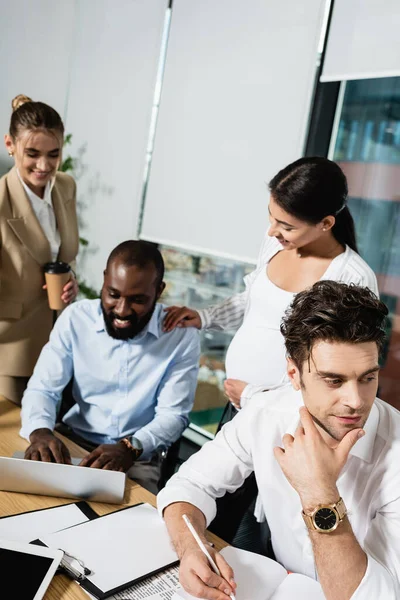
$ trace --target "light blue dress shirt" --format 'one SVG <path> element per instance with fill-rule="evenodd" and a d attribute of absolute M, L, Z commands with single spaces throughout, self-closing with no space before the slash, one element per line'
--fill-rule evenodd
<path fill-rule="evenodd" d="M 179 438 L 188 423 L 188 416 L 193 404 L 196 386 L 200 351 L 199 332 L 192 328 L 176 328 L 167 334 L 161 330 L 164 317 L 163 304 L 157 304 L 151 319 L 143 331 L 131 340 L 123 341 L 112 338 L 105 329 L 100 300 L 82 300 L 66 308 L 57 320 L 48 342 L 42 351 L 23 398 L 21 415 L 22 421 L 21 436 L 29 440 L 29 435 L 38 428 L 54 429 L 57 411 L 63 390 L 73 376 L 73 392 L 76 403 L 63 418 L 63 422 L 68 425 L 78 434 L 94 444 L 113 443 L 127 436 L 135 435 L 143 445 L 142 459 L 149 459 L 154 452 L 167 447 Z"/>

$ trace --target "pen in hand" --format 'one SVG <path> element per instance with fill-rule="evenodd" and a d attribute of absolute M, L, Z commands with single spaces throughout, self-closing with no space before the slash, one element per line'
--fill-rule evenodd
<path fill-rule="evenodd" d="M 199 547 L 204 554 L 207 558 L 213 570 L 218 576 L 222 577 L 218 567 L 198 534 L 187 515 L 183 513 L 182 517 L 186 525 L 193 536 Z M 232 592 L 230 595 L 231 600 L 236 600 L 235 596 Z"/>

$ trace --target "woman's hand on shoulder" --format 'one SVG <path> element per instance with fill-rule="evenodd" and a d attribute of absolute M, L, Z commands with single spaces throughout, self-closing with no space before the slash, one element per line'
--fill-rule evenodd
<path fill-rule="evenodd" d="M 201 321 L 199 313 L 195 310 L 185 307 L 172 306 L 164 309 L 166 313 L 163 324 L 163 328 L 165 332 L 169 332 L 176 327 L 194 327 L 201 330 Z"/>

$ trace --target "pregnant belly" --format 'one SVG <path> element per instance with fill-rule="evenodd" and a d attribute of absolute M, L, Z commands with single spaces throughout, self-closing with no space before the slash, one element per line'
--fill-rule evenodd
<path fill-rule="evenodd" d="M 226 373 L 228 378 L 239 379 L 255 385 L 276 385 L 281 383 L 285 380 L 286 372 L 286 359 L 284 341 L 279 330 L 247 324 L 243 324 L 234 337 L 228 349 L 226 357 Z"/>

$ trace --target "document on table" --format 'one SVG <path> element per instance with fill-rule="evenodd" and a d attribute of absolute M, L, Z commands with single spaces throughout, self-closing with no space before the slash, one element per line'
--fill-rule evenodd
<path fill-rule="evenodd" d="M 179 584 L 179 566 L 177 565 L 154 575 L 143 581 L 139 582 L 131 587 L 108 598 L 108 600 L 171 600 Z M 88 594 L 91 599 L 96 600 L 94 596 Z"/>
<path fill-rule="evenodd" d="M 11 541 L 30 542 L 37 539 L 41 536 L 80 524 L 96 517 L 96 513 L 84 502 L 78 502 L 46 509 L 32 511 L 6 517 L 0 518 L 0 538 Z"/>

